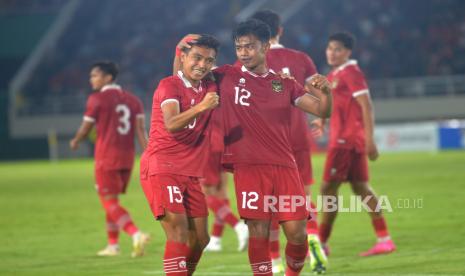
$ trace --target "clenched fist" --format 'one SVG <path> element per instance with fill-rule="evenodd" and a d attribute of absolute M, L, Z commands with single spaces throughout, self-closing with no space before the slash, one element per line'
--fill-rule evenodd
<path fill-rule="evenodd" d="M 219 103 L 219 95 L 215 92 L 208 92 L 203 99 L 199 104 L 199 106 L 203 112 L 204 111 L 209 110 L 215 108 Z"/>
<path fill-rule="evenodd" d="M 310 90 L 314 90 L 314 89 L 322 91 L 325 94 L 329 94 L 331 91 L 329 82 L 325 76 L 319 74 L 315 74 L 317 75 L 312 76 L 310 80 L 308 81 L 306 85 Z"/>

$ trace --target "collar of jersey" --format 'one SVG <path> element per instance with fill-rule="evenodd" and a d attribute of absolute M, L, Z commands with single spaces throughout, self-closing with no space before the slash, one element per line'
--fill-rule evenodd
<path fill-rule="evenodd" d="M 268 76 L 270 73 L 275 74 L 276 74 L 272 69 L 268 69 L 268 72 L 264 73 L 266 74 L 260 75 L 259 75 L 248 70 L 247 69 L 244 65 L 241 67 L 241 71 L 244 72 L 245 72 L 255 77 L 260 77 L 264 78 Z"/>
<path fill-rule="evenodd" d="M 353 65 L 357 65 L 357 60 L 352 59 L 350 60 L 349 60 L 343 64 L 336 68 L 334 72 L 336 73 L 344 69 L 348 66 Z"/>
<path fill-rule="evenodd" d="M 114 84 L 108 84 L 102 87 L 103 88 L 99 91 L 101 92 L 105 92 L 103 91 L 114 89 L 118 90 L 122 90 L 121 86 L 113 83 Z"/>
<path fill-rule="evenodd" d="M 272 44 L 270 45 L 270 49 L 275 49 L 284 48 L 284 46 L 282 44 L 278 43 L 274 44 Z"/>
<path fill-rule="evenodd" d="M 177 73 L 177 76 L 182 80 L 185 87 L 187 88 L 191 88 L 197 93 L 202 91 L 202 81 L 200 81 L 199 89 L 193 87 L 189 80 L 188 80 L 184 77 L 183 72 L 179 70 Z"/>

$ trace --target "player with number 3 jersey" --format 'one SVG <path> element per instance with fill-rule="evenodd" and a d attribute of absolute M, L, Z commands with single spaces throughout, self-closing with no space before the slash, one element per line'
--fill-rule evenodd
<path fill-rule="evenodd" d="M 95 149 L 95 173 L 96 187 L 102 204 L 106 212 L 108 243 L 106 248 L 98 252 L 98 256 L 113 256 L 119 254 L 118 238 L 120 230 L 123 230 L 133 238 L 133 248 L 132 257 L 143 256 L 145 246 L 149 240 L 149 236 L 139 231 L 131 219 L 128 212 L 119 204 L 118 195 L 125 192 L 130 179 L 131 171 L 133 166 L 135 151 L 134 139 L 136 135 L 143 149 L 147 144 L 143 106 L 140 100 L 134 95 L 124 90 L 115 82 L 118 71 L 116 64 L 112 62 L 98 62 L 93 65 L 90 74 L 90 81 L 92 88 L 96 91 L 89 96 L 82 124 L 76 135 L 70 142 L 71 149 L 77 149 L 81 140 L 85 138 L 95 125 L 97 133 L 97 139 Z"/>

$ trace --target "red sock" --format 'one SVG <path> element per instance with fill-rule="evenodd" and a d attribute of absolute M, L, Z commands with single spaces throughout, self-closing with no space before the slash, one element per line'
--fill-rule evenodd
<path fill-rule="evenodd" d="M 189 248 L 188 255 L 187 253 L 186 259 L 188 274 L 188 275 L 192 275 L 193 274 L 200 259 L 203 251 L 202 249 L 196 248 L 195 249 Z"/>
<path fill-rule="evenodd" d="M 106 199 L 101 198 L 102 204 L 110 218 L 117 224 L 120 229 L 122 229 L 131 236 L 138 232 L 138 229 L 133 222 L 129 214 L 119 203 L 118 199 L 114 198 L 105 200 Z"/>
<path fill-rule="evenodd" d="M 380 239 L 388 237 L 389 235 L 384 217 L 378 217 L 380 218 L 376 218 L 372 219 L 372 224 L 376 233 L 376 236 Z"/>
<path fill-rule="evenodd" d="M 172 241 L 167 241 L 165 245 L 165 249 L 163 262 L 164 266 L 164 271 L 166 275 L 175 276 L 187 276 L 188 274 L 187 270 L 186 257 L 189 251 L 189 247 L 185 243 L 181 243 Z"/>
<path fill-rule="evenodd" d="M 310 201 L 310 205 L 311 209 L 310 214 L 311 212 L 311 219 L 307 221 L 307 225 L 306 230 L 307 228 L 307 234 L 311 234 L 318 235 L 318 224 L 316 207 L 313 202 Z"/>
<path fill-rule="evenodd" d="M 252 270 L 254 276 L 256 275 L 263 276 L 272 276 L 272 269 L 271 260 L 269 254 L 269 242 L 268 238 L 262 238 L 250 237 L 249 240 L 248 254 L 249 258 L 249 262 L 251 266 Z"/>
<path fill-rule="evenodd" d="M 272 220 L 270 228 L 270 234 L 269 238 L 270 244 L 270 255 L 271 259 L 275 259 L 280 258 L 280 252 L 279 233 L 280 235 L 279 228 L 279 222 L 276 220 Z"/>
<path fill-rule="evenodd" d="M 308 245 L 307 240 L 305 243 L 301 244 L 293 244 L 288 242 L 285 250 L 287 266 L 286 271 L 286 276 L 290 276 L 299 275 L 299 274 L 303 267 L 305 263 L 305 259 L 307 255 L 308 249 Z"/>
<path fill-rule="evenodd" d="M 119 229 L 118 225 L 114 222 L 113 221 L 107 213 L 106 216 L 106 225 L 107 231 L 108 243 L 109 245 L 113 245 L 118 244 L 119 234 Z"/>
<path fill-rule="evenodd" d="M 327 224 L 324 223 L 320 224 L 319 232 L 319 236 L 321 243 L 326 243 L 330 236 L 332 228 L 332 224 Z"/>
<path fill-rule="evenodd" d="M 213 224 L 212 227 L 211 235 L 215 237 L 222 237 L 224 229 L 224 221 L 223 221 L 217 217 L 216 216 Z"/>
<path fill-rule="evenodd" d="M 231 210 L 228 204 L 223 201 L 223 200 L 218 198 L 214 196 L 207 196 L 207 199 L 206 197 L 208 207 L 214 212 L 216 216 L 228 224 L 232 227 L 234 227 L 239 221 L 234 215 Z"/>

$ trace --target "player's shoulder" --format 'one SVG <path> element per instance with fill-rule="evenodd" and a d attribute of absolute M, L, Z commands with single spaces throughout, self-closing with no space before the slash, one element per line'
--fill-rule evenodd
<path fill-rule="evenodd" d="M 182 83 L 179 77 L 175 75 L 171 75 L 173 76 L 164 77 L 166 78 L 161 79 L 158 85 L 158 90 L 163 89 L 176 89 L 180 87 Z"/>
<path fill-rule="evenodd" d="M 304 59 L 310 58 L 311 60 L 311 57 L 306 53 L 302 51 L 295 49 L 283 47 L 284 48 L 279 48 L 273 49 L 269 52 L 273 53 L 274 52 L 279 53 L 286 56 L 296 58 L 306 58 Z"/>
<path fill-rule="evenodd" d="M 224 64 L 224 65 L 219 66 L 211 70 L 215 74 L 222 74 L 230 72 L 235 70 L 239 68 L 240 68 L 240 66 L 236 66 L 228 64 Z"/>
<path fill-rule="evenodd" d="M 273 77 L 272 80 L 272 82 L 276 83 L 280 83 L 284 85 L 286 87 L 293 87 L 298 83 L 294 77 L 288 76 L 284 76 L 280 74 L 273 71 L 271 72 Z"/>
<path fill-rule="evenodd" d="M 341 70 L 341 74 L 342 76 L 353 77 L 364 77 L 364 74 L 362 70 L 356 61 L 352 61 L 354 62 L 351 62 Z"/>

